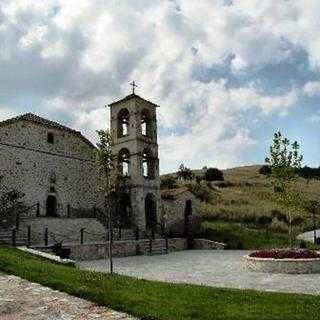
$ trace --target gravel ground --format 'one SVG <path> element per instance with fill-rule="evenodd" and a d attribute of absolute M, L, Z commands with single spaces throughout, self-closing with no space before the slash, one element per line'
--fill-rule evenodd
<path fill-rule="evenodd" d="M 205 250 L 192 250 L 172 253 L 167 255 L 145 256 L 139 256 L 120 258 L 114 259 L 115 268 L 115 272 L 126 275 L 145 279 L 179 283 L 189 283 L 210 286 L 260 290 L 264 291 L 281 292 L 301 293 L 318 295 L 320 292 L 320 274 L 291 275 L 285 274 L 270 274 L 246 271 L 244 260 L 244 255 L 248 254 L 248 251 L 218 250 L 209 251 Z M 104 260 L 98 260 L 94 261 L 84 261 L 79 263 L 79 267 L 83 269 L 99 271 L 104 272 L 108 270 L 108 261 Z"/>

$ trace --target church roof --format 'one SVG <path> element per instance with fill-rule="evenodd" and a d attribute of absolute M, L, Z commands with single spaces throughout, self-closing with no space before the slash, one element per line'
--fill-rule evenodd
<path fill-rule="evenodd" d="M 154 107 L 158 107 L 160 106 L 150 101 L 145 99 L 134 93 L 133 93 L 129 95 L 128 95 L 125 97 L 119 100 L 117 100 L 113 102 L 110 104 L 108 105 L 111 106 L 116 105 L 116 104 L 131 100 L 131 99 L 136 98 L 140 99 L 154 106 Z"/>
<path fill-rule="evenodd" d="M 69 132 L 78 136 L 85 142 L 90 145 L 90 146 L 95 148 L 95 146 L 86 138 L 80 132 L 58 123 L 41 117 L 37 115 L 31 113 L 27 113 L 19 116 L 2 121 L 0 121 L 0 127 L 20 121 L 27 121 L 42 125 L 48 128 L 50 128 Z"/>

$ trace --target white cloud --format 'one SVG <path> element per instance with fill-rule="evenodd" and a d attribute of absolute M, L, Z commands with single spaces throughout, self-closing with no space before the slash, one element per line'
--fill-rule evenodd
<path fill-rule="evenodd" d="M 320 95 L 320 81 L 313 81 L 305 84 L 303 88 L 303 93 L 308 96 L 311 97 Z"/>
<path fill-rule="evenodd" d="M 267 117 L 273 115 L 287 115 L 297 104 L 301 94 L 311 96 L 319 93 L 319 82 L 307 83 L 300 92 L 294 82 L 289 84 L 287 90 L 276 90 L 276 93 L 265 92 L 257 79 L 248 84 L 244 81 L 234 84 L 224 75 L 217 79 L 212 68 L 218 66 L 228 70 L 230 77 L 247 78 L 268 64 L 273 66 L 289 61 L 296 50 L 306 52 L 312 71 L 317 72 L 320 64 L 318 31 L 320 18 L 320 5 L 318 1 L 264 1 L 252 0 L 230 1 L 193 0 L 175 1 L 154 1 L 50 0 L 39 1 L 21 0 L 0 2 L 0 80 L 1 96 L 17 95 L 22 99 L 37 101 L 43 114 L 67 117 L 70 124 L 83 131 L 92 139 L 96 139 L 94 131 L 108 125 L 108 119 L 104 114 L 104 105 L 129 92 L 129 82 L 135 80 L 139 83 L 138 93 L 161 105 L 158 118 L 162 128 L 160 142 L 163 168 L 171 168 L 185 159 L 195 166 L 211 159 L 212 163 L 224 167 L 238 163 L 241 155 L 254 146 L 255 136 L 250 123 L 244 125 L 245 114 L 254 111 L 257 117 Z M 201 75 L 209 73 L 208 79 L 200 80 L 195 74 L 196 69 Z M 17 101 L 8 106 L 14 110 Z"/>

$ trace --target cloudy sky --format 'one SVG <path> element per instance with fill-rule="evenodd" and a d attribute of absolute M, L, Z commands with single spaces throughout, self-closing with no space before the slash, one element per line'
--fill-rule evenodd
<path fill-rule="evenodd" d="M 0 2 L 0 120 L 27 112 L 33 112 L 80 130 L 92 141 L 96 141 L 95 130 L 108 127 L 109 118 L 104 105 L 130 93 L 129 81 L 135 80 L 140 85 L 136 93 L 162 106 L 158 109 L 160 156 L 162 173 L 175 170 L 182 161 L 189 167 L 216 166 L 222 168 L 246 164 L 263 163 L 273 132 L 279 129 L 290 138 L 298 140 L 302 146 L 306 165 L 320 166 L 320 0 L 152 0 L 7 0 Z"/>

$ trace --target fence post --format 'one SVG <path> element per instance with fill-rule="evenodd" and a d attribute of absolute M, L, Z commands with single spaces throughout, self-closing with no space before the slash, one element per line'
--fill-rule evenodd
<path fill-rule="evenodd" d="M 70 218 L 70 204 L 68 204 L 67 207 L 67 217 Z"/>
<path fill-rule="evenodd" d="M 36 213 L 36 217 L 39 217 L 40 215 L 40 204 L 38 201 L 37 206 Z"/>
<path fill-rule="evenodd" d="M 121 240 L 122 233 L 122 229 L 120 225 L 118 231 L 119 240 Z"/>
<path fill-rule="evenodd" d="M 97 215 L 96 214 L 96 208 L 94 205 L 93 210 L 93 216 L 95 219 Z"/>
<path fill-rule="evenodd" d="M 16 230 L 19 230 L 20 222 L 20 213 L 17 213 L 16 218 Z"/>
<path fill-rule="evenodd" d="M 84 228 L 81 228 L 81 234 L 80 243 L 83 244 L 84 242 Z"/>
<path fill-rule="evenodd" d="M 165 233 L 165 241 L 166 249 L 166 253 L 169 253 L 169 246 L 168 237 Z"/>
<path fill-rule="evenodd" d="M 27 245 L 28 247 L 31 246 L 31 227 L 29 224 L 27 231 Z"/>
<path fill-rule="evenodd" d="M 15 246 L 16 246 L 16 229 L 12 229 L 12 245 Z"/>
<path fill-rule="evenodd" d="M 139 241 L 139 227 L 136 227 L 135 234 L 136 241 Z"/>
<path fill-rule="evenodd" d="M 152 251 L 152 237 L 149 237 L 149 252 L 151 255 Z"/>
<path fill-rule="evenodd" d="M 45 246 L 48 246 L 48 229 L 46 226 L 45 231 L 45 237 L 44 242 L 45 240 Z"/>

